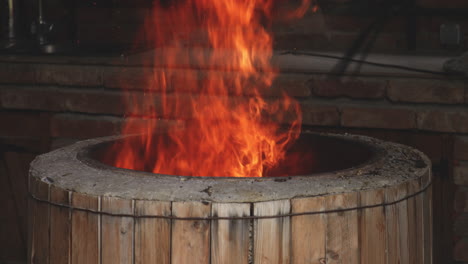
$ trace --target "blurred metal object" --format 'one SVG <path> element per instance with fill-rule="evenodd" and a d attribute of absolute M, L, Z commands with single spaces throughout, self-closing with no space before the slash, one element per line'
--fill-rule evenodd
<path fill-rule="evenodd" d="M 59 30 L 67 27 L 67 21 L 60 21 L 62 20 L 53 21 L 53 23 L 46 18 L 45 11 L 45 6 L 44 0 L 37 0 L 37 20 L 33 23 L 31 27 L 31 31 L 36 37 L 38 48 L 41 53 L 51 54 L 68 52 L 74 49 L 74 43 L 73 39 L 63 39 L 63 36 L 59 36 Z"/>
<path fill-rule="evenodd" d="M 1 0 L 2 7 L 0 10 L 0 17 L 2 20 L 2 31 L 3 33 L 0 39 L 0 49 L 10 49 L 15 47 L 17 43 L 17 38 L 18 10 L 17 12 L 18 4 L 18 0 Z"/>

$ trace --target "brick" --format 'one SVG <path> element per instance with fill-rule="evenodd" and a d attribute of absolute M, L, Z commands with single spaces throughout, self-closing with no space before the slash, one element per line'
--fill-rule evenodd
<path fill-rule="evenodd" d="M 396 32 L 392 33 L 385 33 L 379 34 L 373 43 L 372 47 L 372 51 L 392 51 L 399 50 L 405 47 L 406 43 L 404 34 L 400 32 Z M 356 40 L 359 34 L 353 33 L 348 33 L 332 32 L 329 36 L 329 44 L 328 49 L 332 49 L 347 50 Z"/>
<path fill-rule="evenodd" d="M 290 96 L 299 97 L 306 97 L 312 95 L 308 83 L 310 78 L 306 75 L 294 74 L 280 74 L 273 82 L 272 86 L 267 90 L 267 95 L 274 96 L 280 96 L 284 92 Z"/>
<path fill-rule="evenodd" d="M 459 187 L 455 193 L 454 198 L 454 202 L 455 212 L 464 212 L 468 213 L 468 188 L 466 187 Z"/>
<path fill-rule="evenodd" d="M 326 19 L 326 24 L 330 30 L 345 32 L 359 32 L 363 28 L 367 27 L 375 21 L 375 17 L 368 16 L 338 15 L 327 14 Z M 399 32 L 403 31 L 406 25 L 406 17 L 396 17 L 389 19 L 383 27 L 380 32 Z"/>
<path fill-rule="evenodd" d="M 123 120 L 120 118 L 109 116 L 92 116 L 73 114 L 58 114 L 51 117 L 50 132 L 52 137 L 60 137 L 67 138 L 82 139 L 106 136 L 118 134 Z"/>
<path fill-rule="evenodd" d="M 31 65 L 24 63 L 18 63 L 2 62 L 0 65 L 0 83 L 7 84 L 27 84 L 35 83 L 36 79 L 35 67 Z"/>
<path fill-rule="evenodd" d="M 109 88 L 117 88 L 134 90 L 139 90 L 150 89 L 154 91 L 161 91 L 160 86 L 152 84 L 151 80 L 154 80 L 158 73 L 153 70 L 149 68 L 137 67 L 107 67 L 103 69 L 103 83 L 104 87 Z"/>
<path fill-rule="evenodd" d="M 52 143 L 52 148 L 60 147 L 72 143 L 78 139 L 84 139 L 107 136 L 120 134 L 123 124 L 129 121 L 126 133 L 130 134 L 137 133 L 146 132 L 149 125 L 155 125 L 156 131 L 166 131 L 170 127 L 183 127 L 183 122 L 175 120 L 166 120 L 162 119 L 147 121 L 152 119 L 132 118 L 125 119 L 113 116 L 73 114 L 57 114 L 52 117 L 51 122 L 50 133 L 52 137 L 56 138 Z"/>
<path fill-rule="evenodd" d="M 339 126 L 340 122 L 340 117 L 339 112 L 337 108 L 333 106 L 327 106 L 312 104 L 302 104 L 303 125 L 322 126 Z"/>
<path fill-rule="evenodd" d="M 98 66 L 67 65 L 51 64 L 45 64 L 43 65 L 37 65 L 36 74 L 36 79 L 37 83 L 42 84 L 54 84 L 70 86 L 102 86 L 102 69 Z"/>
<path fill-rule="evenodd" d="M 47 111 L 53 111 L 57 112 L 64 111 L 90 113 L 113 114 L 120 115 L 125 113 L 121 93 L 117 92 L 94 90 L 72 89 L 63 89 L 52 87 L 29 88 L 17 87 L 12 87 L 0 90 L 0 103 L 3 108 L 10 109 L 40 110 Z"/>
<path fill-rule="evenodd" d="M 383 98 L 385 94 L 385 90 L 387 83 L 385 80 L 364 79 L 350 78 L 321 78 L 311 80 L 310 85 L 313 92 L 316 96 L 329 97 L 346 97 L 355 98 L 372 99 Z"/>
<path fill-rule="evenodd" d="M 325 47 L 334 48 L 335 43 L 333 43 L 325 33 L 310 34 L 294 33 L 286 33 L 282 34 L 275 34 L 273 40 L 274 38 L 274 45 L 275 49 L 282 50 L 304 50 L 319 49 Z"/>
<path fill-rule="evenodd" d="M 407 79 L 403 80 L 389 80 L 388 97 L 391 101 L 400 102 L 429 103 L 456 104 L 463 103 L 465 86 L 464 81 L 435 80 Z"/>
<path fill-rule="evenodd" d="M 234 85 L 230 85 L 230 83 L 234 83 L 239 75 L 236 73 L 231 73 L 212 71 L 180 70 L 174 70 L 176 71 L 171 71 L 173 74 L 170 88 L 179 92 L 194 93 L 199 93 L 201 85 L 205 85 L 205 80 L 218 80 L 228 85 L 228 93 L 234 95 L 240 93 L 234 90 Z M 285 93 L 290 96 L 297 97 L 306 97 L 312 95 L 308 84 L 310 77 L 304 74 L 285 74 L 280 74 L 273 79 L 273 82 L 270 87 L 255 87 L 263 96 L 274 97 L 282 96 Z M 252 86 L 244 86 L 240 92 L 242 95 L 252 95 L 256 94 Z M 216 95 L 223 95 L 221 92 Z"/>
<path fill-rule="evenodd" d="M 42 126 L 43 121 L 39 113 L 30 113 L 12 112 L 10 111 L 6 112 L 1 111 L 0 114 L 0 124 L 2 124 L 0 127 L 0 137 L 38 137 L 40 134 L 39 130 Z"/>
<path fill-rule="evenodd" d="M 299 34 L 322 34 L 328 31 L 325 21 L 325 16 L 321 13 L 312 13 L 314 14 L 307 15 L 301 18 L 296 18 L 292 20 L 277 20 L 278 22 L 273 25 L 273 32 L 280 34 L 288 33 Z"/>
<path fill-rule="evenodd" d="M 392 129 L 411 129 L 415 128 L 415 113 L 413 110 L 400 108 L 367 107 L 344 107 L 342 110 L 341 125 L 347 127 L 381 128 Z"/>
<path fill-rule="evenodd" d="M 428 110 L 418 111 L 417 116 L 417 126 L 419 129 L 426 130 L 442 132 L 449 132 L 468 133 L 468 109 L 458 108 L 435 108 L 432 110 Z"/>
<path fill-rule="evenodd" d="M 461 239 L 460 239 L 456 242 L 454 246 L 453 257 L 455 261 L 463 261 L 468 262 L 468 238 L 466 237 Z"/>
<path fill-rule="evenodd" d="M 460 160 L 464 160 L 468 161 L 468 136 L 457 136 L 455 137 L 454 146 L 454 158 Z"/>

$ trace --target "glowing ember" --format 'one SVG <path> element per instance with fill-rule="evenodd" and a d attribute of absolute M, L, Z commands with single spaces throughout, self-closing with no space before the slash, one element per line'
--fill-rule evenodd
<path fill-rule="evenodd" d="M 147 118 L 144 127 L 129 119 L 123 129 L 123 134 L 139 134 L 137 140 L 126 140 L 113 148 L 109 156 L 115 166 L 129 169 L 150 171 L 163 174 L 193 176 L 217 176 L 258 177 L 263 176 L 284 158 L 286 149 L 300 134 L 301 115 L 298 103 L 285 95 L 280 100 L 268 100 L 261 96 L 272 84 L 277 71 L 269 64 L 272 53 L 272 38 L 265 26 L 271 24 L 273 0 L 183 0 L 167 6 L 156 5 L 146 27 L 147 40 L 158 50 L 151 63 L 165 70 L 154 70 L 149 78 L 150 84 L 142 97 L 129 96 L 128 114 Z M 182 132 L 175 128 L 170 128 L 168 133 L 158 134 L 158 118 L 174 118 L 187 117 L 185 128 Z M 303 4 L 289 16 L 302 16 L 309 7 L 309 0 L 303 0 Z M 182 66 L 203 67 L 203 76 L 192 71 L 181 71 Z M 292 124 L 285 130 L 279 128 L 281 123 Z"/>

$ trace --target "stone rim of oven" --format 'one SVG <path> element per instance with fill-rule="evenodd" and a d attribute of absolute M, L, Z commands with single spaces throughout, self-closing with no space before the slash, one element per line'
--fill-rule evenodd
<path fill-rule="evenodd" d="M 316 174 L 312 177 L 306 176 L 250 178 L 218 177 L 196 177 L 165 175 L 117 168 L 91 162 L 87 159 L 80 156 L 85 150 L 102 143 L 117 140 L 123 136 L 116 136 L 86 140 L 39 156 L 31 163 L 30 177 L 61 189 L 83 194 L 100 197 L 104 196 L 138 200 L 175 201 L 205 201 L 223 203 L 257 202 L 288 199 L 352 192 L 396 186 L 403 183 L 420 178 L 429 173 L 431 163 L 427 156 L 415 149 L 395 143 L 387 142 L 364 136 L 312 133 L 319 135 L 357 141 L 372 147 L 377 154 L 367 162 L 358 166 L 342 170 Z"/>

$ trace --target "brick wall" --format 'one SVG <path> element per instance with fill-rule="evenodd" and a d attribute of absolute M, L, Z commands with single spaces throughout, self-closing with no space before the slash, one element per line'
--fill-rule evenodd
<path fill-rule="evenodd" d="M 440 264 L 451 263 L 443 261 L 453 259 L 461 263 L 468 263 L 468 170 L 468 82 L 462 79 L 428 76 L 348 76 L 338 77 L 320 73 L 285 72 L 280 75 L 267 95 L 271 97 L 279 96 L 282 88 L 300 101 L 304 114 L 303 127 L 317 131 L 346 132 L 369 135 L 410 145 L 424 151 L 433 160 L 435 173 L 434 194 L 437 205 L 435 212 L 436 258 Z M 0 56 L 0 145 L 10 160 L 0 167 L 9 171 L 0 180 L 15 183 L 14 191 L 10 188 L 0 193 L 4 199 L 0 199 L 0 208 L 18 208 L 18 212 L 9 209 L 10 214 L 0 216 L 0 231 L 19 238 L 9 243 L 1 240 L 0 260 L 22 260 L 25 249 L 24 205 L 26 164 L 36 155 L 81 139 L 110 135 L 119 133 L 124 114 L 120 88 L 129 86 L 134 97 L 143 96 L 142 90 L 147 83 L 143 75 L 151 69 L 126 64 L 120 60 L 109 60 L 101 58 L 19 57 Z M 189 113 L 183 113 L 179 116 L 171 116 L 159 121 L 162 127 L 176 125 L 191 117 Z M 170 80 L 168 89 L 186 81 L 186 70 L 180 70 L 180 74 Z M 14 163 L 11 159 L 17 159 L 19 163 Z M 4 188 L 9 184 L 0 184 Z"/>

